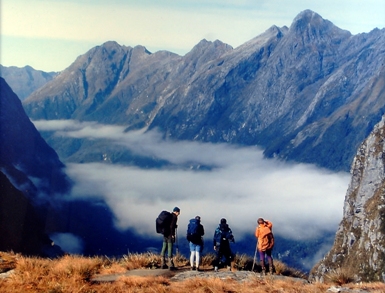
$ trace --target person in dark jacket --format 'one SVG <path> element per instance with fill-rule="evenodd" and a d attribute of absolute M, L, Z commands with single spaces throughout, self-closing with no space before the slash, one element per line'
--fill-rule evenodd
<path fill-rule="evenodd" d="M 226 258 L 224 264 L 227 265 L 228 270 L 231 270 L 231 263 L 234 256 L 231 250 L 230 242 L 235 242 L 234 237 L 232 231 L 227 223 L 226 219 L 222 218 L 218 226 L 215 231 L 213 240 L 214 248 L 216 252 L 216 257 L 214 261 L 214 270 L 217 271 L 222 258 Z"/>
<path fill-rule="evenodd" d="M 200 216 L 196 216 L 195 218 L 190 220 L 189 225 L 188 223 L 187 235 L 186 237 L 189 242 L 190 254 L 190 260 L 191 270 L 195 270 L 200 271 L 199 267 L 200 261 L 200 254 L 203 248 L 203 244 L 204 228 L 202 224 L 201 225 L 201 220 Z M 194 259 L 195 261 L 195 267 L 194 264 Z"/>
<path fill-rule="evenodd" d="M 163 243 L 161 253 L 161 268 L 163 269 L 167 268 L 165 256 L 167 249 L 169 261 L 168 267 L 171 271 L 176 269 L 174 264 L 173 257 L 173 244 L 175 243 L 176 237 L 177 221 L 178 217 L 180 214 L 180 210 L 177 206 L 173 210 L 172 214 L 172 218 L 169 226 L 167 225 L 164 230 L 163 237 Z"/>

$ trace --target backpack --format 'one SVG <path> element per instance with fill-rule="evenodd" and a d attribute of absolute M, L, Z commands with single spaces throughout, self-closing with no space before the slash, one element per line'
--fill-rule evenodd
<path fill-rule="evenodd" d="M 193 243 L 194 244 L 200 244 L 201 242 L 201 236 L 202 236 L 199 230 L 200 230 L 199 228 L 200 224 L 199 221 L 195 219 L 191 219 L 188 225 L 187 233 L 187 237 L 186 235 L 187 240 Z"/>
<path fill-rule="evenodd" d="M 234 242 L 234 237 L 230 228 L 229 228 L 227 224 L 226 226 L 218 226 L 215 231 L 214 237 L 215 241 L 219 244 L 225 241 L 225 242 L 229 241 Z"/>
<path fill-rule="evenodd" d="M 156 232 L 160 234 L 164 234 L 165 230 L 166 229 L 170 227 L 171 222 L 172 218 L 172 214 L 170 212 L 166 211 L 162 211 L 156 219 Z"/>

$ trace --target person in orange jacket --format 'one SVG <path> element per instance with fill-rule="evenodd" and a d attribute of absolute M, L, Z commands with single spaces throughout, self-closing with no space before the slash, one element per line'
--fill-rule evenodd
<path fill-rule="evenodd" d="M 274 237 L 272 231 L 273 224 L 269 221 L 262 219 L 264 218 L 258 218 L 258 225 L 255 231 L 255 235 L 258 241 L 257 245 L 258 253 L 259 251 L 260 264 L 262 268 L 262 274 L 266 273 L 265 264 L 265 258 L 266 256 L 269 266 L 269 273 L 272 274 L 273 272 L 273 263 L 272 252 L 274 245 Z"/>

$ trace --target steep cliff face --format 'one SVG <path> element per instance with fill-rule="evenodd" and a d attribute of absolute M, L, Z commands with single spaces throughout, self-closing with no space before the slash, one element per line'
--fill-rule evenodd
<path fill-rule="evenodd" d="M 12 183 L 32 199 L 37 200 L 37 198 L 48 198 L 56 194 L 64 193 L 70 189 L 70 183 L 64 172 L 64 164 L 60 161 L 58 156 L 54 150 L 46 143 L 28 117 L 25 112 L 19 99 L 2 77 L 0 79 L 0 165 L 0 170 L 9 177 Z"/>
<path fill-rule="evenodd" d="M 71 184 L 64 171 L 64 166 L 53 149 L 45 142 L 25 113 L 20 100 L 11 89 L 2 77 L 0 80 L 0 236 L 0 250 L 11 250 L 28 254 L 45 255 L 57 254 L 61 250 L 51 245 L 52 242 L 47 235 L 47 214 L 55 214 L 51 203 L 70 190 Z"/>
<path fill-rule="evenodd" d="M 385 281 L 385 117 L 383 117 L 380 123 L 377 124 L 372 132 L 362 144 L 359 148 L 355 157 L 351 170 L 352 178 L 345 199 L 343 217 L 338 229 L 333 247 L 323 260 L 312 269 L 312 277 L 318 278 L 322 278 L 325 273 L 338 268 L 345 270 L 358 281 Z"/>
<path fill-rule="evenodd" d="M 39 211 L 35 208 L 24 194 L 14 186 L 12 184 L 8 178 L 0 170 L 0 188 L 1 192 L 0 201 L 0 251 L 11 251 L 18 252 L 30 255 L 43 255 L 52 249 L 52 242 L 45 232 L 45 223 L 42 215 L 39 215 Z"/>

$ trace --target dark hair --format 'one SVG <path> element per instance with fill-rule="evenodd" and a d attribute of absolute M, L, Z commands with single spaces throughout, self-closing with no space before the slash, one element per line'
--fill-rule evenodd
<path fill-rule="evenodd" d="M 174 207 L 173 212 L 180 212 L 180 209 L 178 207 Z"/>
<path fill-rule="evenodd" d="M 199 221 L 201 220 L 200 216 L 196 216 L 195 219 Z"/>
<path fill-rule="evenodd" d="M 221 224 L 226 224 L 227 222 L 225 218 L 222 218 L 220 221 Z"/>

